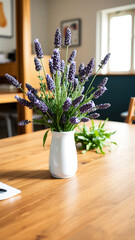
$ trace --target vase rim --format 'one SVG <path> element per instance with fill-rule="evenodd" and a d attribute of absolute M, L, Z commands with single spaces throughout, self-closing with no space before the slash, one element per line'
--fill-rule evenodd
<path fill-rule="evenodd" d="M 76 131 L 74 130 L 72 131 L 61 131 L 63 132 L 55 131 L 51 131 L 52 134 L 61 134 L 61 135 L 74 133 Z"/>

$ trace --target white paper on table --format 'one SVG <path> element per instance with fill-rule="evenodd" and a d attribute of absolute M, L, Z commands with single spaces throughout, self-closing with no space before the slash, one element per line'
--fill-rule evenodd
<path fill-rule="evenodd" d="M 22 192 L 20 190 L 5 184 L 1 182 L 0 183 L 0 189 L 3 189 L 7 191 L 4 192 L 0 191 L 0 200 L 4 200 L 14 196 Z"/>

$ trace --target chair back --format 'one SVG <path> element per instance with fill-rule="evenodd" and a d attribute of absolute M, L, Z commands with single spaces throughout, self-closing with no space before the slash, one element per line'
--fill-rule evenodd
<path fill-rule="evenodd" d="M 135 97 L 131 97 L 130 100 L 128 111 L 128 115 L 126 119 L 126 123 L 132 124 L 133 122 L 134 120 L 135 122 Z"/>

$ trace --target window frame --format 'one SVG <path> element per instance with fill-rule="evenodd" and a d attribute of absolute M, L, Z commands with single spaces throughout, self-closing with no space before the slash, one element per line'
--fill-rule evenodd
<path fill-rule="evenodd" d="M 128 71 L 111 71 L 109 68 L 109 61 L 108 64 L 101 70 L 101 74 L 105 74 L 116 75 L 114 74 L 120 75 L 124 74 L 125 75 L 135 74 L 135 4 L 131 4 L 125 6 L 102 10 L 97 12 L 96 23 L 96 60 L 97 58 L 96 65 L 96 72 L 98 69 L 98 65 L 99 63 L 109 51 L 109 46 L 110 40 L 109 42 L 110 24 L 110 18 L 113 16 L 117 16 L 131 14 L 132 18 L 132 29 L 131 48 L 131 63 L 130 70 Z"/>

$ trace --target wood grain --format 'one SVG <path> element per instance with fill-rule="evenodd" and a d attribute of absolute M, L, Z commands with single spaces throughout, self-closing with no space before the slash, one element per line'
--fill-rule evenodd
<path fill-rule="evenodd" d="M 131 97 L 130 100 L 128 111 L 128 115 L 126 119 L 126 123 L 132 124 L 133 122 L 134 120 L 135 122 L 135 97 Z"/>
<path fill-rule="evenodd" d="M 5 76 L 5 73 L 7 73 L 13 76 L 16 76 L 17 72 L 17 62 L 15 61 L 16 62 L 12 62 L 1 64 L 0 65 L 0 76 Z"/>
<path fill-rule="evenodd" d="M 135 240 L 135 156 L 135 125 L 129 125 L 125 123 L 109 122 L 106 127 L 111 131 L 117 130 L 113 138 L 118 144 L 118 146 L 114 146 L 111 153 L 107 151 L 106 155 L 98 154 L 91 150 L 85 154 L 78 153 L 78 170 L 76 175 L 69 179 L 55 179 L 51 177 L 48 168 L 48 164 L 51 134 L 49 134 L 45 150 L 42 148 L 42 139 L 44 131 L 13 137 L 8 139 L 0 140 L 0 181 L 22 190 L 21 194 L 8 200 L 0 201 L 0 238 L 6 240 L 22 240 L 26 239 L 33 240 L 51 239 L 84 240 Z"/>

